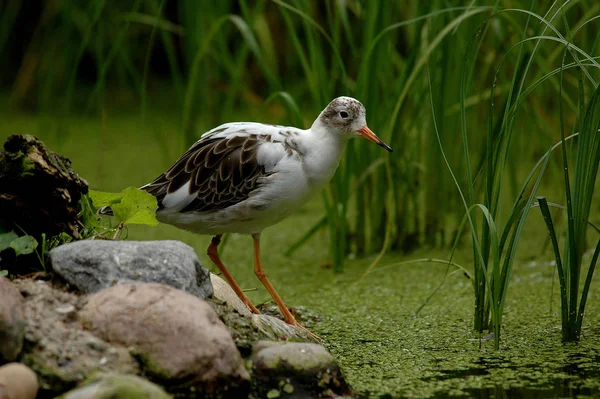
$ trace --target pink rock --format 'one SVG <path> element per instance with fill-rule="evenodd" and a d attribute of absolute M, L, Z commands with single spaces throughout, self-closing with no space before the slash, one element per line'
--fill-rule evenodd
<path fill-rule="evenodd" d="M 249 374 L 228 330 L 208 303 L 197 297 L 165 285 L 150 283 L 146 284 L 122 284 L 103 290 L 91 296 L 80 314 L 83 325 L 104 340 L 134 348 L 150 377 L 160 382 L 173 391 L 193 390 L 211 395 L 235 398 L 247 394 L 249 387 Z"/>

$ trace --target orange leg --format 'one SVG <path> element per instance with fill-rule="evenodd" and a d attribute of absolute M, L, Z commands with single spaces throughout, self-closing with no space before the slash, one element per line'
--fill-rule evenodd
<path fill-rule="evenodd" d="M 285 304 L 268 279 L 261 265 L 260 254 L 260 233 L 252 235 L 254 242 L 254 273 L 262 283 L 276 303 L 284 317 L 286 323 L 302 328 L 315 338 L 319 340 L 323 340 L 298 323 Z"/>
<path fill-rule="evenodd" d="M 253 234 L 254 246 L 254 272 L 255 274 L 265 287 L 278 306 L 284 317 L 285 322 L 292 325 L 299 325 L 273 286 L 268 279 L 261 265 L 260 256 L 260 233 L 256 234 Z"/>
<path fill-rule="evenodd" d="M 252 312 L 257 314 L 261 313 L 252 303 L 249 299 L 243 292 L 225 266 L 219 258 L 218 249 L 222 235 L 222 234 L 214 236 L 208 248 L 207 253 L 210 258 L 218 267 L 230 285 L 237 295 L 243 302 Z"/>

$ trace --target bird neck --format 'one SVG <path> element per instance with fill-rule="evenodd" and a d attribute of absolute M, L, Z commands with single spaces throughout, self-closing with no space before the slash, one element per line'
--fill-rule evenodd
<path fill-rule="evenodd" d="M 304 154 L 304 168 L 308 176 L 313 180 L 328 181 L 332 178 L 339 163 L 347 138 L 335 132 L 330 131 L 317 120 L 312 126 L 309 131 L 311 136 L 310 145 L 310 149 Z"/>

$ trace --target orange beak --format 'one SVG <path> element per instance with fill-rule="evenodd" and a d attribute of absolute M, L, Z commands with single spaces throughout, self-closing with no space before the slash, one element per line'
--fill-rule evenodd
<path fill-rule="evenodd" d="M 390 152 L 392 152 L 392 148 L 390 147 L 385 143 L 373 132 L 366 125 L 357 131 L 363 136 L 372 142 L 375 143 Z"/>

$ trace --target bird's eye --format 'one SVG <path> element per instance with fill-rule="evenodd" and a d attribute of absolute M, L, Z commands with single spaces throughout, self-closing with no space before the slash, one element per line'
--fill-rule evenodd
<path fill-rule="evenodd" d="M 345 119 L 348 118 L 349 114 L 345 111 L 341 111 L 339 114 L 341 118 Z"/>

